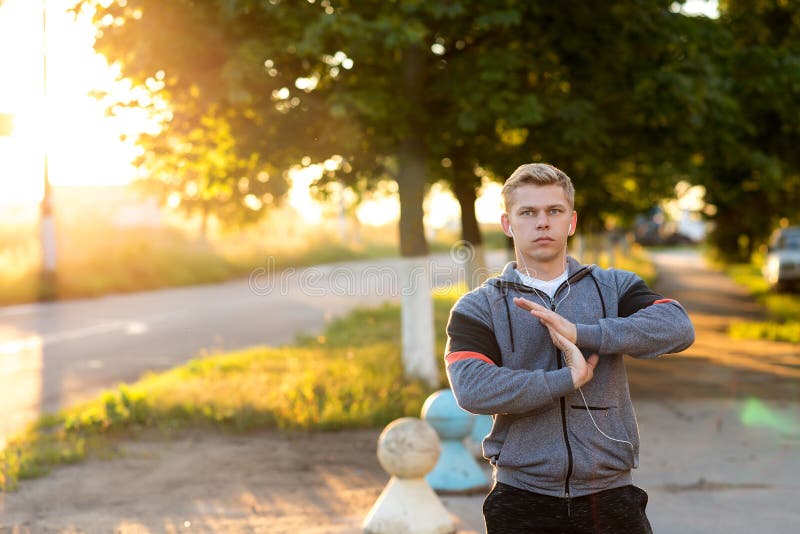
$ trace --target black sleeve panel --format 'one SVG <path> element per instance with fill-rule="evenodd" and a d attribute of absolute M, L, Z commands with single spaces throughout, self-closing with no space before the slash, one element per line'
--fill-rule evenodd
<path fill-rule="evenodd" d="M 632 285 L 620 298 L 618 302 L 618 317 L 628 317 L 640 310 L 653 304 L 655 301 L 663 299 L 664 297 L 654 292 L 640 279 Z"/>
<path fill-rule="evenodd" d="M 494 333 L 491 328 L 474 317 L 457 312 L 452 310 L 447 327 L 447 343 L 445 351 L 446 355 L 455 352 L 476 352 L 487 356 L 498 366 L 502 364 L 501 353 Z"/>

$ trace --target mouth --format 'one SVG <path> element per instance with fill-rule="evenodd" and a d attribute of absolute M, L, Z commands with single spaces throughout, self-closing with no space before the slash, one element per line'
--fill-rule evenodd
<path fill-rule="evenodd" d="M 535 243 L 544 244 L 550 243 L 555 241 L 554 239 L 544 236 L 546 237 L 542 237 L 538 238 L 534 241 Z"/>

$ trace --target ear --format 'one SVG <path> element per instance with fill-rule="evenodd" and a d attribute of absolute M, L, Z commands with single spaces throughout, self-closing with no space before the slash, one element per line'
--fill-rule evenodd
<path fill-rule="evenodd" d="M 510 228 L 510 221 L 506 212 L 501 215 L 501 224 L 504 234 L 508 237 L 513 238 Z"/>
<path fill-rule="evenodd" d="M 569 236 L 571 236 L 575 233 L 577 225 L 577 212 L 573 210 L 572 214 L 570 226 L 568 233 Z"/>

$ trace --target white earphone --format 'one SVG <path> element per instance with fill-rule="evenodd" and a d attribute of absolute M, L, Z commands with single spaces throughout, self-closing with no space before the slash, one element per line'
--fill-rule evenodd
<path fill-rule="evenodd" d="M 572 230 L 572 225 L 571 222 L 568 228 L 568 235 Z"/>

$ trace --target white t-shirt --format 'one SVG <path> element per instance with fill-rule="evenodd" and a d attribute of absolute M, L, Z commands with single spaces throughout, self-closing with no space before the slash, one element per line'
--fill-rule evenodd
<path fill-rule="evenodd" d="M 531 277 L 518 270 L 516 271 L 522 283 L 527 286 L 543 291 L 552 299 L 560 285 L 567 280 L 568 276 L 567 269 L 560 275 L 552 280 L 546 281 Z"/>

